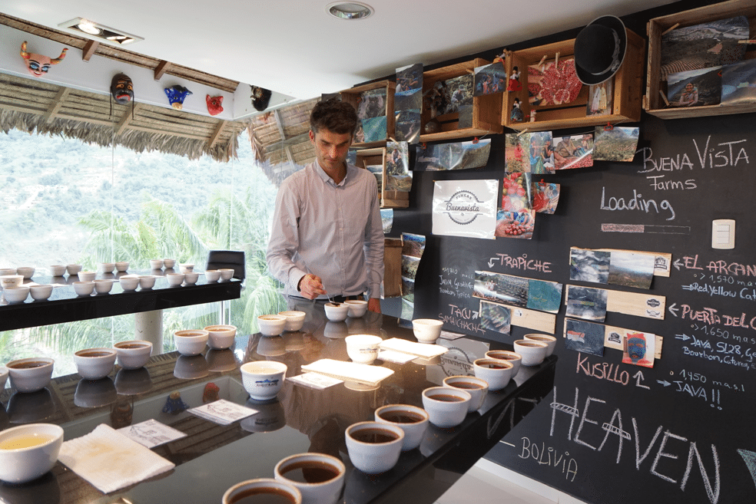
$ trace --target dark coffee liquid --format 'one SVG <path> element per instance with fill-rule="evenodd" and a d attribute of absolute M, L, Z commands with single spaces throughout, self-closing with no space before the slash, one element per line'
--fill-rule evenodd
<path fill-rule="evenodd" d="M 124 344 L 122 345 L 118 345 L 117 348 L 124 349 L 133 349 L 142 348 L 146 347 L 146 345 L 138 344 Z"/>
<path fill-rule="evenodd" d="M 446 394 L 436 394 L 429 397 L 435 400 L 447 402 L 460 402 L 464 400 L 463 398 L 454 395 Z"/>
<path fill-rule="evenodd" d="M 493 369 L 506 369 L 509 367 L 500 364 L 492 363 L 483 363 L 477 365 L 482 368 Z"/>
<path fill-rule="evenodd" d="M 27 362 L 16 364 L 11 365 L 13 366 L 8 366 L 16 369 L 28 369 L 40 367 L 44 366 L 48 364 L 48 362 L 36 361 L 30 361 L 32 362 Z"/>
<path fill-rule="evenodd" d="M 282 471 L 282 475 L 288 479 L 300 483 L 322 483 L 334 479 L 340 474 L 337 468 L 327 463 L 319 461 L 301 461 L 289 465 Z"/>
<path fill-rule="evenodd" d="M 456 388 L 465 389 L 473 389 L 478 390 L 483 388 L 483 386 L 477 383 L 473 382 L 463 382 L 461 381 L 457 382 L 453 382 L 448 384 Z"/>
<path fill-rule="evenodd" d="M 375 428 L 368 428 L 350 434 L 353 439 L 365 443 L 386 443 L 397 440 L 399 436 L 393 432 L 385 429 Z"/>
<path fill-rule="evenodd" d="M 79 356 L 86 357 L 102 357 L 112 355 L 111 353 L 107 352 L 86 352 L 79 354 Z"/>
<path fill-rule="evenodd" d="M 417 423 L 423 421 L 424 417 L 416 413 L 407 411 L 396 410 L 394 411 L 380 412 L 380 417 L 390 422 L 397 423 Z"/>
<path fill-rule="evenodd" d="M 294 504 L 296 501 L 291 495 L 283 490 L 273 487 L 258 487 L 245 490 L 235 495 L 229 500 L 230 504 Z"/>

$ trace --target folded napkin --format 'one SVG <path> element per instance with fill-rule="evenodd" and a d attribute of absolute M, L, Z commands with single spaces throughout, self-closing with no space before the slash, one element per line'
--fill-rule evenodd
<path fill-rule="evenodd" d="M 100 424 L 89 434 L 63 443 L 59 456 L 59 460 L 77 474 L 104 493 L 109 493 L 152 477 L 172 469 L 174 464 L 104 424 Z"/>
<path fill-rule="evenodd" d="M 382 341 L 379 346 L 383 350 L 390 350 L 422 357 L 427 359 L 442 355 L 448 352 L 448 348 L 438 345 L 433 345 L 413 342 L 398 338 L 392 338 Z"/>
<path fill-rule="evenodd" d="M 308 365 L 304 365 L 300 368 L 305 371 L 314 372 L 346 381 L 354 381 L 371 385 L 377 385 L 381 381 L 394 373 L 394 371 L 385 367 L 375 366 L 351 362 L 346 362 L 329 359 L 321 359 Z"/>

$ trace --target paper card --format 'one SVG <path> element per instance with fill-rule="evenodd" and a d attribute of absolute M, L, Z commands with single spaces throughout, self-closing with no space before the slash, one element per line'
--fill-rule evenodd
<path fill-rule="evenodd" d="M 586 116 L 595 116 L 610 115 L 613 110 L 613 97 L 614 77 L 599 84 L 589 86 L 588 101 L 586 109 Z"/>
<path fill-rule="evenodd" d="M 365 91 L 361 93 L 359 103 L 357 107 L 357 111 L 358 119 L 362 120 L 386 115 L 386 108 L 387 104 L 386 97 L 386 87 L 382 88 Z"/>
<path fill-rule="evenodd" d="M 381 209 L 380 211 L 383 229 L 384 234 L 390 234 L 392 229 L 393 221 L 393 209 Z"/>
<path fill-rule="evenodd" d="M 287 380 L 303 386 L 321 390 L 344 382 L 343 381 L 335 378 L 312 372 L 308 372 L 294 377 L 287 378 Z"/>
<path fill-rule="evenodd" d="M 627 364 L 631 364 L 644 367 L 653 368 L 655 351 L 656 339 L 655 335 L 639 332 L 629 332 L 625 335 L 624 342 L 624 346 L 622 362 Z"/>
<path fill-rule="evenodd" d="M 611 258 L 611 252 L 576 248 L 572 247 L 570 251 L 570 280 L 604 284 L 608 283 L 610 256 Z"/>
<path fill-rule="evenodd" d="M 498 203 L 498 180 L 452 180 L 444 181 L 438 180 L 434 182 L 432 226 L 433 234 L 476 238 L 493 239 L 496 225 L 496 215 Z"/>
<path fill-rule="evenodd" d="M 606 316 L 607 308 L 608 291 L 603 289 L 599 289 L 587 287 L 568 285 L 567 288 L 566 311 L 565 315 L 569 317 L 577 318 L 599 322 L 604 322 Z"/>
<path fill-rule="evenodd" d="M 620 291 L 608 290 L 607 311 L 648 318 L 661 320 L 665 319 L 666 297 Z"/>
<path fill-rule="evenodd" d="M 423 66 L 421 62 L 407 66 L 396 68 L 396 93 L 417 89 L 422 89 L 423 83 Z"/>
<path fill-rule="evenodd" d="M 466 336 L 465 334 L 453 332 L 442 330 L 440 336 L 440 338 L 448 340 L 455 340 L 463 337 Z"/>
<path fill-rule="evenodd" d="M 722 66 L 714 66 L 701 69 L 691 70 L 669 74 L 667 78 L 668 86 L 667 97 L 670 107 L 690 107 L 720 105 L 722 93 Z"/>
<path fill-rule="evenodd" d="M 532 106 L 543 106 L 566 105 L 576 100 L 582 88 L 582 83 L 578 78 L 576 73 L 574 57 L 564 57 L 528 66 L 528 91 L 529 101 Z"/>
<path fill-rule="evenodd" d="M 410 256 L 418 258 L 422 258 L 426 243 L 426 236 L 407 233 L 401 233 L 402 243 L 402 255 Z"/>
<path fill-rule="evenodd" d="M 474 97 L 503 92 L 507 89 L 507 74 L 502 61 L 498 61 L 484 66 L 474 68 Z"/>
<path fill-rule="evenodd" d="M 593 167 L 593 149 L 594 147 L 593 134 L 588 134 L 560 137 L 554 138 L 554 147 L 555 169 L 560 170 Z"/>
<path fill-rule="evenodd" d="M 543 131 L 541 132 L 534 132 L 529 134 L 529 142 L 528 149 L 530 161 L 530 172 L 534 174 L 543 174 L 554 173 L 556 168 L 552 134 L 552 131 Z"/>
<path fill-rule="evenodd" d="M 629 251 L 621 250 L 613 250 L 610 257 L 609 274 L 607 280 L 609 284 L 626 286 L 641 289 L 650 289 L 654 273 L 655 265 L 654 256 L 650 254 L 640 254 Z"/>
<path fill-rule="evenodd" d="M 571 350 L 603 357 L 604 351 L 605 326 L 590 322 L 569 319 L 565 319 L 564 335 L 565 339 L 565 347 Z"/>
<path fill-rule="evenodd" d="M 148 448 L 152 448 L 187 436 L 188 435 L 153 419 L 150 419 L 139 423 L 116 430 L 120 433 Z"/>
<path fill-rule="evenodd" d="M 594 161 L 632 162 L 636 152 L 639 139 L 639 128 L 635 127 L 612 127 L 610 130 L 602 126 L 595 127 L 594 142 L 594 148 L 593 157 Z"/>
<path fill-rule="evenodd" d="M 404 364 L 413 360 L 417 358 L 417 356 L 410 354 L 395 351 L 391 350 L 381 350 L 378 355 L 377 358 L 381 360 L 400 364 Z"/>
<path fill-rule="evenodd" d="M 406 354 L 410 354 L 416 357 L 431 358 L 445 354 L 449 350 L 444 347 L 439 345 L 413 342 L 399 338 L 390 338 L 381 342 L 379 347 L 383 350 L 392 350 L 397 352 L 401 352 Z"/>
<path fill-rule="evenodd" d="M 537 213 L 554 214 L 558 204 L 561 185 L 556 183 L 534 182 L 532 186 L 533 202 L 532 207 Z"/>
<path fill-rule="evenodd" d="M 407 110 L 395 110 L 395 139 L 401 142 L 402 141 L 414 144 L 418 143 L 419 141 L 421 125 L 421 109 L 411 109 Z"/>
<path fill-rule="evenodd" d="M 523 210 L 514 212 L 499 210 L 497 216 L 495 234 L 496 237 L 523 239 L 532 239 L 533 236 L 536 213 L 534 210 Z"/>
<path fill-rule="evenodd" d="M 469 169 L 482 167 L 487 165 L 490 153 L 491 139 L 482 139 L 478 141 L 461 142 L 427 145 L 417 145 L 416 150 L 416 156 L 413 171 L 433 171 Z"/>
<path fill-rule="evenodd" d="M 401 141 L 397 142 L 387 142 L 386 147 L 386 166 L 384 191 L 391 191 L 410 192 L 412 185 L 412 172 L 409 171 L 409 149 L 407 141 Z"/>
<path fill-rule="evenodd" d="M 502 185 L 502 192 L 501 209 L 508 212 L 516 212 L 524 210 L 528 210 L 532 208 L 532 186 L 530 173 L 518 173 L 516 172 L 505 175 Z"/>
<path fill-rule="evenodd" d="M 504 303 L 511 305 L 523 307 L 527 306 L 529 285 L 529 280 L 526 278 L 485 271 L 475 271 L 474 276 L 473 296 L 485 300 Z"/>
<path fill-rule="evenodd" d="M 544 311 L 551 313 L 557 313 L 560 309 L 563 286 L 561 283 L 532 279 L 528 279 L 528 297 L 526 307 L 530 309 Z"/>
<path fill-rule="evenodd" d="M 201 406 L 189 409 L 188 412 L 209 421 L 222 425 L 229 425 L 236 421 L 258 413 L 258 411 L 223 399 Z"/>
<path fill-rule="evenodd" d="M 495 303 L 484 301 L 480 301 L 479 314 L 481 322 L 480 324 L 483 328 L 503 334 L 509 335 L 511 330 L 511 311 L 509 307 Z"/>
<path fill-rule="evenodd" d="M 351 362 L 346 362 L 329 359 L 321 359 L 310 364 L 301 366 L 302 370 L 314 372 L 347 381 L 347 380 L 376 385 L 386 378 L 394 374 L 394 371 L 385 367 L 373 366 Z"/>

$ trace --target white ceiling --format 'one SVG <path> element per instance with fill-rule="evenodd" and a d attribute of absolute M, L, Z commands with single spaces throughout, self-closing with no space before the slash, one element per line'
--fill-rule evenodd
<path fill-rule="evenodd" d="M 0 12 L 53 28 L 75 17 L 83 17 L 146 39 L 125 47 L 133 51 L 302 99 L 348 88 L 356 84 L 395 73 L 396 67 L 419 62 L 428 65 L 586 25 L 594 18 L 604 14 L 623 15 L 674 2 L 672 0 L 366 0 L 377 12 L 368 19 L 353 21 L 338 20 L 326 14 L 326 6 L 334 0 L 135 0 L 122 2 L 97 0 L 1 0 Z"/>

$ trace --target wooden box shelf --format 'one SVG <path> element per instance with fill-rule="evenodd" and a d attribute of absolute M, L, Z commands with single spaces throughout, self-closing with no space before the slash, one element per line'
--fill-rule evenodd
<path fill-rule="evenodd" d="M 623 64 L 614 76 L 612 114 L 589 117 L 586 113 L 585 99 L 579 100 L 584 92 L 586 98 L 590 86 L 584 85 L 577 101 L 583 105 L 569 106 L 559 108 L 537 108 L 536 122 L 528 122 L 531 108 L 528 98 L 527 66 L 538 64 L 544 56 L 552 61 L 558 52 L 560 59 L 572 57 L 574 53 L 574 39 L 506 53 L 506 74 L 511 75 L 515 65 L 520 72 L 521 91 L 504 93 L 501 117 L 503 126 L 517 130 L 541 131 L 594 126 L 610 123 L 635 122 L 640 121 L 643 66 L 645 55 L 645 43 L 641 37 L 627 28 L 627 49 Z M 524 118 L 522 122 L 513 122 L 510 117 L 515 98 L 519 98 Z"/>
<path fill-rule="evenodd" d="M 397 297 L 401 296 L 402 282 L 401 275 L 402 257 L 402 240 L 399 238 L 384 238 L 384 265 L 383 298 Z"/>
<path fill-rule="evenodd" d="M 381 140 L 370 142 L 353 143 L 352 148 L 370 148 L 384 145 L 389 138 L 394 137 L 395 133 L 394 98 L 396 84 L 387 80 L 367 84 L 348 89 L 340 92 L 342 101 L 349 103 L 357 110 L 363 92 L 383 88 L 386 90 L 386 123 L 387 129 L 385 138 Z"/>
<path fill-rule="evenodd" d="M 661 82 L 661 41 L 663 33 L 673 27 L 679 28 L 742 15 L 748 17 L 751 28 L 750 33 L 753 34 L 756 23 L 756 4 L 751 0 L 732 0 L 652 19 L 647 23 L 648 47 L 649 56 L 648 60 L 647 83 L 643 106 L 648 113 L 662 119 L 674 119 L 720 115 L 738 114 L 756 112 L 756 103 L 734 105 L 736 106 L 719 105 L 665 108 L 665 104 L 659 92 L 666 92 L 666 83 Z M 756 58 L 756 51 L 750 51 L 746 53 L 746 59 Z"/>
<path fill-rule="evenodd" d="M 473 97 L 472 127 L 459 129 L 458 122 L 459 114 L 456 112 L 435 117 L 441 124 L 441 131 L 434 133 L 420 134 L 420 142 L 443 141 L 467 137 L 482 136 L 488 134 L 499 134 L 503 132 L 500 122 L 500 117 L 502 93 Z M 486 65 L 491 62 L 481 58 L 476 58 L 470 61 L 424 72 L 423 77 L 423 94 L 432 89 L 436 82 L 443 81 L 464 75 L 473 73 L 474 68 Z M 422 127 L 431 119 L 431 112 L 424 106 L 421 117 Z"/>
<path fill-rule="evenodd" d="M 381 208 L 407 208 L 409 205 L 409 192 L 397 191 L 385 191 L 386 169 L 386 147 L 378 147 L 374 148 L 357 150 L 356 159 L 355 165 L 366 170 L 368 166 L 382 165 L 382 176 L 380 185 L 381 201 Z"/>

